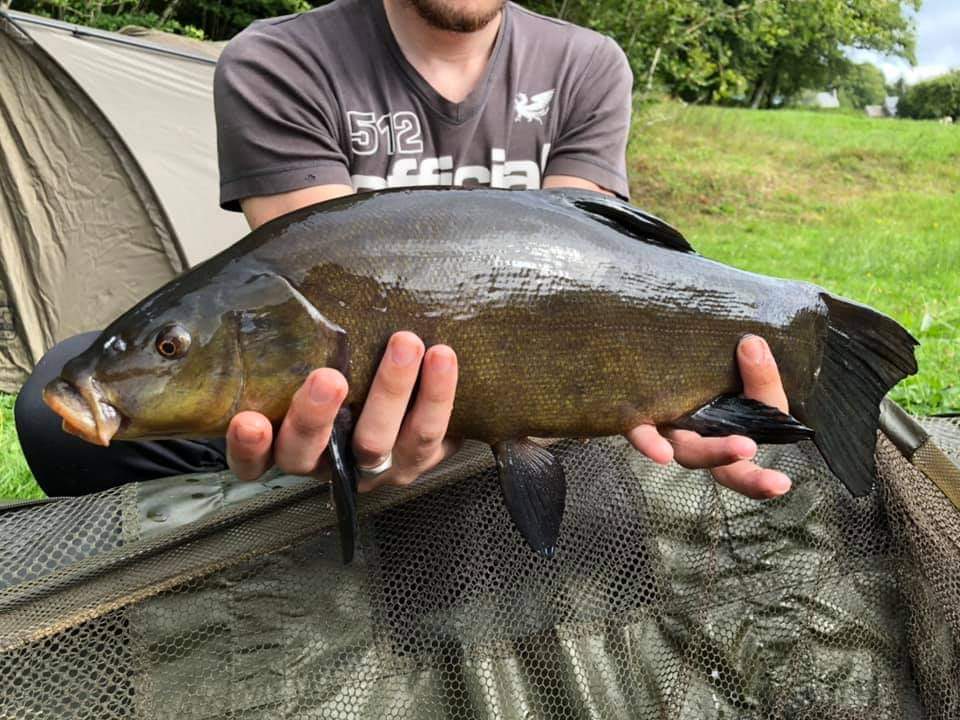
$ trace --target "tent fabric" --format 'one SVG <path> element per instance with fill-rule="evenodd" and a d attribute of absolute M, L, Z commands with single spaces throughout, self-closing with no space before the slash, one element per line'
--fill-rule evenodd
<path fill-rule="evenodd" d="M 919 447 L 879 437 L 875 493 L 853 499 L 832 476 L 811 444 L 762 448 L 763 462 L 791 474 L 795 488 L 781 499 L 753 501 L 716 485 L 705 472 L 653 465 L 618 438 L 551 443 L 568 476 L 567 508 L 554 560 L 532 554 L 512 525 L 498 494 L 495 465 L 488 447 L 474 442 L 408 489 L 386 488 L 361 497 L 361 553 L 351 566 L 342 565 L 326 480 L 269 474 L 256 483 L 240 483 L 227 473 L 172 478 L 0 512 L 0 717 L 161 718 L 445 718 L 750 719 L 956 719 L 960 711 L 960 515 L 940 490 L 960 478 L 960 421 L 927 418 Z"/>
<path fill-rule="evenodd" d="M 112 33 L 74 34 L 72 26 L 8 11 L 0 17 L 0 338 L 0 391 L 13 392 L 49 346 L 72 334 L 98 328 L 176 274 L 227 247 L 247 232 L 243 217 L 219 209 L 215 130 L 212 99 L 213 59 L 222 47 L 151 32 L 139 40 Z M 157 52 L 153 47 L 171 46 L 198 59 Z"/>

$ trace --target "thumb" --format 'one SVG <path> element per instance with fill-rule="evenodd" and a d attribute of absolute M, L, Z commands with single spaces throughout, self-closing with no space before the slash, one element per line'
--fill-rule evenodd
<path fill-rule="evenodd" d="M 737 351 L 738 362 L 744 389 L 744 396 L 777 408 L 784 412 L 789 412 L 789 404 L 785 393 L 776 362 L 768 345 L 763 338 L 753 335 L 746 335 L 740 341 Z"/>

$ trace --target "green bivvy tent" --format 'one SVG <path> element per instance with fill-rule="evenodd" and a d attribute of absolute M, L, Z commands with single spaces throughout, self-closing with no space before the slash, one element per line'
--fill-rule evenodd
<path fill-rule="evenodd" d="M 14 392 L 45 351 L 67 335 L 98 328 L 180 271 L 234 242 L 247 232 L 242 216 L 219 210 L 212 77 L 220 46 L 147 30 L 137 34 L 105 33 L 11 11 L 0 12 L 0 391 Z"/>

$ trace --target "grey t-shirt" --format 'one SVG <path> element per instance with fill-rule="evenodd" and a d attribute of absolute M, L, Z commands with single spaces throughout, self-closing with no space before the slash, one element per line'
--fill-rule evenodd
<path fill-rule="evenodd" d="M 451 103 L 434 90 L 404 57 L 390 29 L 381 0 L 340 0 L 307 13 L 254 23 L 230 42 L 218 62 L 214 85 L 218 136 L 222 208 L 239 210 L 239 199 L 334 183 L 365 190 L 416 185 L 489 185 L 508 188 L 538 188 L 546 175 L 571 175 L 589 180 L 627 198 L 625 157 L 631 110 L 632 75 L 625 56 L 614 41 L 595 32 L 533 13 L 509 2 L 504 10 L 502 25 L 483 78 L 463 102 Z"/>

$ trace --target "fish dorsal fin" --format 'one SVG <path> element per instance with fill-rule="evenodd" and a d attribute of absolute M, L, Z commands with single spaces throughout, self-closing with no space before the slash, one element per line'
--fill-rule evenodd
<path fill-rule="evenodd" d="M 639 240 L 681 252 L 695 253 L 694 249 L 678 230 L 657 217 L 616 198 L 590 191 L 580 191 L 560 190 L 554 192 L 568 203 L 602 223 L 624 234 Z"/>

